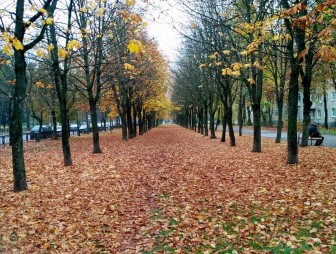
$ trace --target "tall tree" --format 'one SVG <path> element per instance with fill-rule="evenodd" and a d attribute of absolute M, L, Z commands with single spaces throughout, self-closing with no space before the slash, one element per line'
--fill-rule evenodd
<path fill-rule="evenodd" d="M 9 52 L 11 47 L 14 51 L 14 63 L 16 83 L 14 88 L 13 107 L 11 118 L 11 133 L 10 131 L 12 148 L 14 187 L 15 192 L 23 191 L 28 189 L 26 177 L 24 157 L 22 133 L 23 133 L 22 126 L 24 103 L 26 96 L 27 79 L 26 72 L 27 63 L 26 63 L 25 54 L 42 40 L 46 31 L 47 22 L 40 28 L 38 34 L 33 38 L 29 38 L 26 33 L 29 27 L 30 27 L 39 20 L 44 19 L 45 16 L 52 15 L 56 7 L 57 0 L 50 0 L 42 1 L 43 4 L 39 10 L 29 18 L 25 16 L 28 9 L 34 7 L 36 3 L 29 2 L 30 6 L 26 5 L 24 0 L 17 0 L 16 3 L 15 15 L 13 15 L 9 9 L 8 14 L 10 18 L 14 17 L 14 30 L 9 30 L 13 28 L 11 27 L 8 29 L 3 20 L 0 24 L 0 28 L 3 38 L 7 43 L 6 47 Z M 25 44 L 26 39 L 31 40 Z"/>

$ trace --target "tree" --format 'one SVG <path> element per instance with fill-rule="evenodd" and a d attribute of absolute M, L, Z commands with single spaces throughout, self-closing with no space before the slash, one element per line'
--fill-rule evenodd
<path fill-rule="evenodd" d="M 42 40 L 46 30 L 47 22 L 42 26 L 36 36 L 31 39 L 27 44 L 23 44 L 29 35 L 27 32 L 30 27 L 39 20 L 44 19 L 48 14 L 52 14 L 56 7 L 57 0 L 50 0 L 42 1 L 42 8 L 37 11 L 29 18 L 25 17 L 25 12 L 34 5 L 31 1 L 29 6 L 25 5 L 25 0 L 17 0 L 16 3 L 15 15 L 12 15 L 10 10 L 6 11 L 10 18 L 15 17 L 13 21 L 14 27 L 11 31 L 13 27 L 7 28 L 3 19 L 0 25 L 0 29 L 2 33 L 2 38 L 7 42 L 4 51 L 9 52 L 13 49 L 14 53 L 15 76 L 16 80 L 13 97 L 13 108 L 11 118 L 10 134 L 11 138 L 13 163 L 14 189 L 14 193 L 28 189 L 26 177 L 24 158 L 22 134 L 22 129 L 23 107 L 26 96 L 26 91 L 27 83 L 25 54 Z"/>

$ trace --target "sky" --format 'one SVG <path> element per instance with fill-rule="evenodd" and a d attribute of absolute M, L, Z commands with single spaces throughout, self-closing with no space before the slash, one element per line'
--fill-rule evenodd
<path fill-rule="evenodd" d="M 161 1 L 156 0 L 155 7 L 150 8 L 144 19 L 148 24 L 147 28 L 149 35 L 154 37 L 157 41 L 159 45 L 159 49 L 163 54 L 170 62 L 174 62 L 179 54 L 178 50 L 181 45 L 182 41 L 182 37 L 176 28 L 178 28 L 180 23 L 185 19 L 185 16 L 180 12 L 178 7 L 174 0 L 167 0 Z"/>

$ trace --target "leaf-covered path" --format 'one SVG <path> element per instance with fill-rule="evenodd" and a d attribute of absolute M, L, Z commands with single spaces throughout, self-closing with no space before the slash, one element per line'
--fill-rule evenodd
<path fill-rule="evenodd" d="M 87 136 L 72 138 L 72 148 L 75 167 L 63 168 L 60 141 L 33 142 L 26 144 L 25 149 L 29 191 L 16 194 L 12 192 L 12 180 L 10 152 L 9 147 L 0 147 L 0 253 L 336 253 L 336 188 L 336 157 L 334 148 L 316 147 L 300 148 L 300 164 L 296 166 L 286 165 L 286 144 L 274 144 L 273 140 L 263 139 L 263 153 L 251 153 L 252 137 L 237 137 L 237 147 L 230 146 L 175 125 L 165 125 L 154 129 L 142 136 L 126 142 L 120 141 L 120 133 L 102 134 L 101 143 L 105 153 L 95 155 L 91 154 L 91 138 Z"/>

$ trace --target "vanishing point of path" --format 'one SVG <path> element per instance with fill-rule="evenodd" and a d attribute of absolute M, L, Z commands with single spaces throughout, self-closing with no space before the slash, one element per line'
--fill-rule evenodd
<path fill-rule="evenodd" d="M 251 253 L 256 244 L 270 248 L 270 242 L 282 250 L 281 238 L 296 243 L 301 243 L 301 236 L 295 234 L 312 221 L 323 221 L 323 227 L 314 230 L 315 240 L 317 232 L 324 235 L 323 246 L 330 246 L 334 233 L 328 221 L 335 212 L 336 194 L 333 190 L 336 182 L 334 149 L 311 147 L 300 151 L 300 166 L 286 166 L 286 144 L 274 144 L 273 140 L 263 138 L 263 153 L 251 153 L 252 136 L 237 137 L 237 147 L 231 147 L 217 139 L 212 140 L 190 130 L 174 125 L 162 125 L 141 136 L 126 142 L 120 141 L 120 132 L 101 134 L 102 154 L 92 155 L 91 150 L 91 137 L 85 136 L 71 138 L 74 166 L 66 168 L 62 166 L 60 141 L 54 140 L 25 144 L 29 191 L 17 194 L 11 193 L 10 151 L 9 147 L 1 147 L 0 168 L 0 253 L 171 253 L 215 253 L 219 251 L 230 253 Z M 315 165 L 324 165 L 317 169 Z"/>

